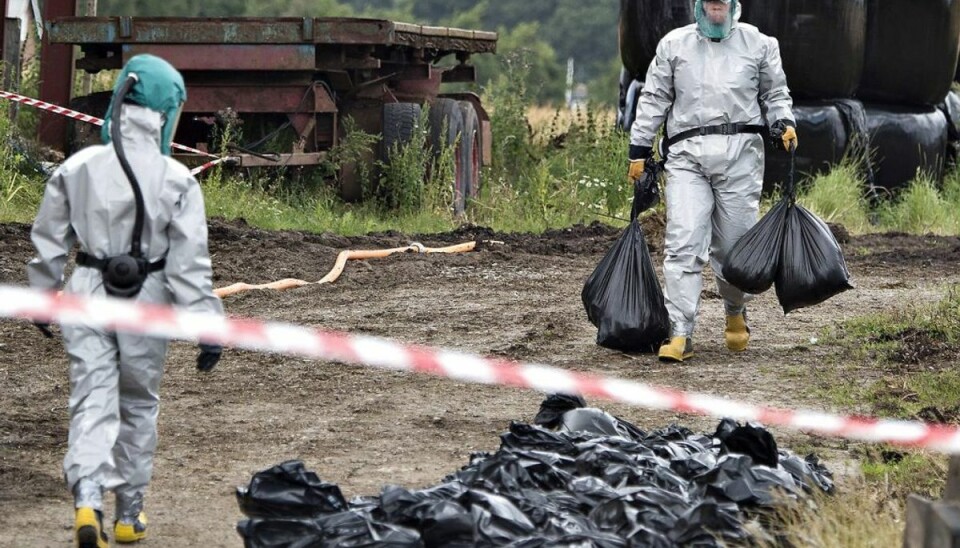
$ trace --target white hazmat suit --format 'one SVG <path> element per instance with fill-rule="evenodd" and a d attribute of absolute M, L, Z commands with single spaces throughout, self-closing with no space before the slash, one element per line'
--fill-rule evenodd
<path fill-rule="evenodd" d="M 703 268 L 710 259 L 728 315 L 740 314 L 750 296 L 727 284 L 720 275 L 728 251 L 757 220 L 764 168 L 764 141 L 759 133 L 698 134 L 671 145 L 666 163 L 665 199 L 667 211 L 664 272 L 666 305 L 671 319 L 671 337 L 691 337 L 700 302 Z M 666 121 L 665 135 L 671 138 L 689 130 L 733 124 L 756 126 L 785 122 L 793 125 L 792 102 L 781 62 L 777 41 L 750 25 L 739 23 L 739 5 L 735 5 L 731 27 L 725 39 L 707 38 L 695 23 L 670 32 L 658 44 L 656 56 L 648 69 L 630 138 L 630 160 L 644 159 L 648 155 L 660 126 Z"/>
<path fill-rule="evenodd" d="M 89 506 L 101 511 L 101 491 L 115 490 L 119 504 L 132 504 L 137 512 L 150 477 L 156 442 L 160 384 L 167 341 L 76 326 L 62 326 L 63 339 L 70 361 L 69 446 L 64 462 L 65 480 L 77 499 L 77 507 Z M 192 311 L 222 314 L 222 303 L 212 292 L 212 275 L 207 243 L 207 228 L 201 189 L 186 167 L 161 153 L 161 132 L 164 120 L 159 112 L 133 104 L 124 104 L 121 113 L 122 145 L 143 194 L 145 209 L 141 246 L 144 257 L 152 262 L 165 258 L 165 268 L 149 275 L 135 301 L 178 305 Z M 61 287 L 65 265 L 72 247 L 78 242 L 80 250 L 100 259 L 129 253 L 135 217 L 134 194 L 112 145 L 91 146 L 70 157 L 50 178 L 31 234 L 38 256 L 27 266 L 31 286 L 50 290 Z M 104 296 L 103 278 L 99 269 L 77 266 L 63 291 L 88 296 Z"/>

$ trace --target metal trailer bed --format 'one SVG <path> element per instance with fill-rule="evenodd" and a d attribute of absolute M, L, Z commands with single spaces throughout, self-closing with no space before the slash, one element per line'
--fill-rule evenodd
<path fill-rule="evenodd" d="M 239 154 L 243 166 L 286 165 L 313 165 L 322 162 L 325 154 L 342 139 L 344 117 L 351 116 L 362 130 L 376 134 L 391 133 L 395 124 L 404 125 L 419 110 L 402 107 L 412 105 L 435 104 L 441 98 L 446 115 L 452 115 L 451 101 L 461 106 L 464 127 L 475 117 L 472 141 L 465 134 L 460 147 L 471 149 L 458 156 L 457 168 L 472 171 L 473 181 L 459 191 L 475 195 L 479 182 L 479 165 L 490 163 L 490 119 L 474 93 L 440 94 L 440 83 L 475 82 L 475 68 L 467 62 L 471 55 L 496 52 L 497 33 L 357 18 L 210 18 L 82 17 L 57 17 L 46 23 L 49 43 L 79 46 L 82 55 L 75 62 L 75 68 L 92 73 L 121 68 L 130 57 L 144 52 L 162 56 L 182 72 L 189 91 L 176 141 L 192 146 L 214 148 L 209 139 L 216 114 L 229 108 L 245 123 L 287 125 L 294 131 L 291 149 L 281 154 L 279 163 L 255 154 Z M 100 116 L 108 103 L 108 93 L 72 99 L 74 108 Z M 359 185 L 346 173 L 341 191 L 347 199 L 359 198 Z M 47 100 L 70 92 L 52 84 L 47 87 Z M 65 136 L 58 136 L 64 149 L 70 149 Z M 71 87 L 72 79 L 60 84 Z"/>

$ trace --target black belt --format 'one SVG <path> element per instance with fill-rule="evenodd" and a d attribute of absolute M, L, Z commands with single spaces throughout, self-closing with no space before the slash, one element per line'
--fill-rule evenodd
<path fill-rule="evenodd" d="M 79 265 L 85 267 L 94 268 L 103 271 L 106 267 L 110 259 L 108 258 L 100 259 L 96 258 L 85 252 L 77 252 L 76 263 Z M 165 268 L 166 261 L 165 257 L 151 263 L 146 263 L 147 274 L 159 271 Z"/>
<path fill-rule="evenodd" d="M 693 137 L 709 135 L 731 135 L 744 133 L 751 134 L 763 134 L 766 130 L 765 126 L 739 123 L 731 123 L 727 124 L 700 127 L 684 131 L 667 139 L 666 147 L 669 148 L 678 142 Z"/>

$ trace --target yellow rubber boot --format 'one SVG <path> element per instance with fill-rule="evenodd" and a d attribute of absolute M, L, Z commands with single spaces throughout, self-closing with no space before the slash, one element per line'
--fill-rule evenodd
<path fill-rule="evenodd" d="M 124 521 L 116 521 L 114 528 L 114 538 L 117 543 L 134 543 L 146 538 L 147 519 L 144 512 L 140 512 L 136 520 L 132 523 L 128 523 Z"/>
<path fill-rule="evenodd" d="M 688 337 L 679 336 L 673 337 L 666 343 L 660 347 L 658 356 L 661 361 L 670 362 L 680 362 L 693 357 L 693 351 L 692 340 Z"/>
<path fill-rule="evenodd" d="M 78 548 L 109 548 L 109 542 L 106 534 L 102 529 L 102 518 L 101 514 L 91 507 L 82 507 L 76 509 L 75 518 L 75 537 Z"/>
<path fill-rule="evenodd" d="M 726 317 L 725 341 L 728 349 L 734 352 L 741 352 L 747 349 L 750 336 L 750 330 L 746 322 L 745 313 L 735 315 Z"/>

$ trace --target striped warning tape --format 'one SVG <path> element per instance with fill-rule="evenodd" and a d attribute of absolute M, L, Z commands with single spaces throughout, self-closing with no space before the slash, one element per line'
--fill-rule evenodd
<path fill-rule="evenodd" d="M 761 407 L 703 394 L 685 393 L 633 381 L 573 372 L 549 366 L 484 358 L 459 352 L 404 345 L 380 338 L 324 331 L 288 324 L 228 318 L 111 298 L 84 298 L 67 294 L 61 296 L 29 289 L 0 285 L 0 316 L 70 324 L 173 339 L 198 340 L 257 351 L 264 351 L 360 365 L 390 370 L 425 373 L 471 383 L 493 384 L 533 389 L 547 393 L 568 393 L 609 400 L 645 408 L 761 422 L 826 436 L 911 447 L 918 447 L 951 454 L 960 454 L 960 429 L 918 422 L 847 417 L 812 411 L 796 411 Z"/>
<path fill-rule="evenodd" d="M 100 118 L 42 101 L 7 91 L 0 90 L 0 98 L 12 100 L 30 106 L 84 122 L 100 126 L 105 122 Z M 170 146 L 176 149 L 213 158 L 217 158 L 217 156 L 204 151 L 175 143 Z"/>
<path fill-rule="evenodd" d="M 219 164 L 232 159 L 234 157 L 225 156 L 208 162 L 200 166 L 195 167 L 190 171 L 191 175 L 195 176 L 202 172 L 215 166 Z"/>

